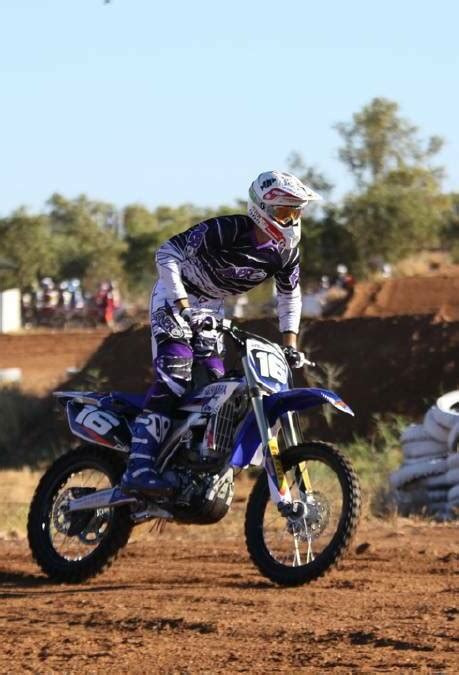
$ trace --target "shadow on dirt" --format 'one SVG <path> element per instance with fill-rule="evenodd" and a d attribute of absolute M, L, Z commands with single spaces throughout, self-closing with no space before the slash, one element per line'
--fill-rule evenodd
<path fill-rule="evenodd" d="M 79 585 L 72 585 L 68 587 L 44 576 L 29 574 L 28 573 L 0 570 L 0 587 L 11 588 L 11 592 L 0 593 L 0 598 L 5 597 L 18 597 L 30 595 L 30 592 L 20 592 L 20 589 L 39 587 L 54 587 L 53 593 L 64 594 L 76 594 L 98 592 L 96 593 L 113 591 L 113 585 L 89 585 L 85 586 Z M 132 585 L 126 584 L 116 584 L 116 590 L 133 590 Z M 144 589 L 148 588 L 145 585 Z"/>
<path fill-rule="evenodd" d="M 350 633 L 349 632 L 350 643 L 356 645 L 363 645 L 370 644 L 376 647 L 391 647 L 397 650 L 408 650 L 429 652 L 434 651 L 434 647 L 430 645 L 425 645 L 403 640 L 386 637 L 377 637 L 374 632 L 355 631 Z"/>
<path fill-rule="evenodd" d="M 50 580 L 43 576 L 29 574 L 21 572 L 15 572 L 3 570 L 0 570 L 0 585 L 7 584 L 11 586 L 26 587 L 31 587 L 51 584 Z"/>
<path fill-rule="evenodd" d="M 276 585 L 272 583 L 267 581 L 257 581 L 259 580 L 251 581 L 235 581 L 227 582 L 220 585 L 231 588 L 248 589 L 273 589 Z"/>

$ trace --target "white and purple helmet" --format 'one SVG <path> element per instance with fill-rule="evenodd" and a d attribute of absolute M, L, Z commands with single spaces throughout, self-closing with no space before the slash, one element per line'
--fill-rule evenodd
<path fill-rule="evenodd" d="M 310 201 L 317 201 L 323 199 L 318 194 L 290 173 L 275 170 L 260 174 L 252 184 L 249 190 L 248 209 L 248 214 L 253 221 L 282 248 L 293 249 L 299 244 L 301 233 L 301 215 L 302 211 Z"/>

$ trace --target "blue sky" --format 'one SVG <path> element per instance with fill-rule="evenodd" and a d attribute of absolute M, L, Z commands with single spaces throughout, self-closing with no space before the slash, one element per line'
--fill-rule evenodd
<path fill-rule="evenodd" d="M 458 43 L 459 5 L 455 0 L 387 0 L 377 3 L 361 0 L 331 0 L 327 2 L 255 0 L 157 2 L 150 0 L 57 0 L 0 0 L 0 216 L 23 204 L 37 211 L 55 190 L 71 198 L 83 192 L 94 198 L 113 202 L 120 207 L 138 201 L 150 207 L 188 202 L 213 206 L 246 197 L 248 185 L 259 172 L 272 168 L 285 168 L 290 151 L 299 151 L 307 162 L 322 170 L 336 185 L 335 197 L 351 187 L 349 176 L 337 158 L 339 138 L 332 124 L 351 119 L 352 114 L 377 95 L 398 101 L 403 115 L 419 126 L 423 136 L 440 133 L 447 141 L 440 158 L 448 172 L 445 188 L 459 190 L 459 52 Z"/>

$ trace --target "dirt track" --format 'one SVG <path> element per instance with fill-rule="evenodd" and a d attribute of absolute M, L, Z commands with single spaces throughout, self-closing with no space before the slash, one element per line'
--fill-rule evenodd
<path fill-rule="evenodd" d="M 1 630 L 0 672 L 180 672 L 321 672 L 430 671 L 457 673 L 459 638 L 459 545 L 456 526 L 423 524 L 405 520 L 386 522 L 372 520 L 363 524 L 342 568 L 309 587 L 281 590 L 262 578 L 250 563 L 241 536 L 241 517 L 245 504 L 235 503 L 237 519 L 229 529 L 170 526 L 161 536 L 131 543 L 109 571 L 81 587 L 49 585 L 33 564 L 24 541 L 1 542 L 0 555 Z"/>
<path fill-rule="evenodd" d="M 342 568 L 309 587 L 281 590 L 262 578 L 250 562 L 242 538 L 243 499 L 239 499 L 221 528 L 169 527 L 161 537 L 136 537 L 110 570 L 83 586 L 50 585 L 35 566 L 24 540 L 0 541 L 0 672 L 63 672 L 67 673 L 174 672 L 333 672 L 426 671 L 457 673 L 459 644 L 459 543 L 457 525 L 436 525 L 401 519 L 364 522 Z M 362 318 L 347 322 L 316 322 L 305 337 L 324 349 L 318 360 L 346 364 L 356 383 L 350 400 L 359 412 L 383 410 L 384 396 L 402 391 L 404 401 L 411 390 L 433 393 L 427 386 L 440 380 L 445 387 L 456 376 L 458 324 L 432 324 L 429 318 L 408 317 L 397 319 Z M 65 375 L 67 368 L 83 365 L 89 357 L 88 367 L 99 369 L 115 388 L 145 388 L 149 375 L 149 343 L 146 329 L 109 337 L 106 347 L 93 356 L 106 334 L 0 336 L 0 367 L 23 367 L 25 389 L 42 394 L 54 387 Z M 374 345 L 381 345 L 375 369 L 384 367 L 384 379 L 370 376 Z M 359 382 L 366 399 L 359 400 Z"/>

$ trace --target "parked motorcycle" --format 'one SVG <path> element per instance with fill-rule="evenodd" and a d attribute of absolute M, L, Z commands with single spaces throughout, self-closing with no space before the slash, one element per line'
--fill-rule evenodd
<path fill-rule="evenodd" d="M 85 442 L 79 447 L 60 457 L 43 476 L 32 500 L 28 521 L 28 539 L 34 558 L 43 571 L 54 580 L 64 582 L 81 582 L 97 574 L 110 565 L 120 550 L 126 545 L 133 527 L 148 520 L 161 519 L 196 524 L 217 523 L 228 513 L 233 497 L 236 473 L 251 466 L 261 467 L 248 500 L 245 519 L 246 544 L 252 560 L 262 574 L 278 584 L 290 586 L 306 583 L 318 578 L 338 562 L 347 549 L 358 523 L 360 504 L 359 483 L 350 462 L 338 449 L 324 442 L 303 440 L 299 412 L 327 403 L 344 413 L 354 413 L 333 391 L 317 388 L 292 388 L 291 372 L 282 347 L 262 337 L 243 331 L 226 318 L 218 322 L 217 329 L 234 341 L 243 369 L 198 387 L 179 401 L 170 430 L 160 450 L 158 465 L 173 487 L 172 493 L 153 499 L 137 494 L 126 494 L 118 486 L 128 458 L 133 421 L 142 409 L 144 397 L 119 392 L 103 393 L 68 391 L 54 393 L 65 408 L 71 432 Z M 279 496 L 292 508 L 278 508 Z"/>

